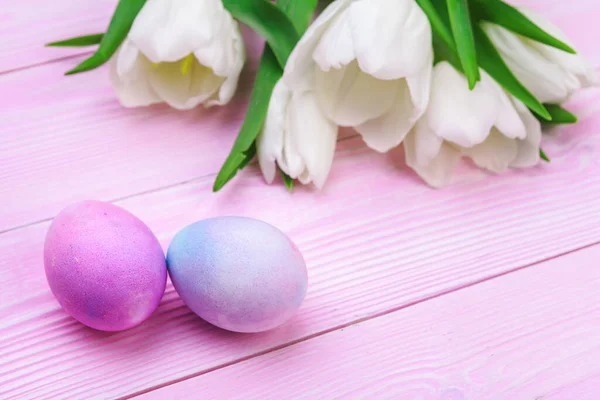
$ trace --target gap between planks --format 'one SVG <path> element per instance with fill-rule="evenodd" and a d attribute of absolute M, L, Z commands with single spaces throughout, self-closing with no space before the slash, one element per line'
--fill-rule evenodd
<path fill-rule="evenodd" d="M 7 69 L 3 71 L 0 71 L 0 76 L 18 72 L 23 71 L 34 68 L 38 68 L 46 66 L 50 64 L 58 63 L 73 59 L 84 58 L 94 53 L 91 51 L 84 52 L 58 57 L 48 60 L 42 61 L 25 66 L 18 67 L 11 69 Z"/>
<path fill-rule="evenodd" d="M 546 258 L 536 262 L 509 270 L 469 283 L 442 291 L 436 294 L 416 300 L 394 308 L 333 327 L 297 340 L 291 341 L 287 343 L 249 355 L 234 361 L 215 366 L 209 369 L 159 385 L 152 387 L 119 398 L 124 399 L 140 396 L 160 389 L 164 389 L 177 384 L 212 373 L 219 370 L 233 366 L 237 364 L 246 362 L 254 358 L 261 357 L 272 352 L 276 352 L 295 345 L 312 340 L 349 327 L 392 314 L 405 309 L 454 293 L 464 290 L 483 283 L 504 277 L 510 274 L 517 273 L 528 268 L 534 267 L 538 267 L 542 264 L 557 260 L 587 249 L 594 249 L 595 253 L 600 257 L 600 241 L 569 251 Z"/>
<path fill-rule="evenodd" d="M 252 168 L 217 200 L 209 191 L 211 181 L 205 180 L 125 200 L 119 204 L 147 222 L 165 246 L 176 230 L 192 221 L 217 214 L 244 214 L 274 223 L 290 234 L 307 258 L 311 285 L 306 303 L 295 322 L 268 337 L 229 339 L 196 322 L 197 317 L 179 306 L 171 286 L 157 314 L 138 329 L 105 340 L 66 319 L 48 292 L 37 257 L 47 224 L 34 226 L 4 235 L 0 245 L 7 257 L 0 262 L 4 290 L 0 297 L 9 318 L 1 329 L 8 336 L 3 357 L 10 365 L 0 366 L 0 376 L 11 380 L 0 388 L 25 397 L 36 393 L 43 397 L 102 393 L 112 397 L 124 396 L 153 385 L 168 382 L 338 326 L 430 297 L 442 292 L 597 242 L 600 216 L 598 160 L 587 160 L 599 145 L 598 131 L 585 135 L 566 135 L 553 151 L 556 156 L 552 167 L 491 177 L 472 170 L 466 182 L 443 191 L 430 190 L 412 176 L 400 175 L 385 157 L 367 151 L 359 138 L 345 141 L 336 158 L 330 192 L 314 193 L 302 188 L 292 195 L 277 187 L 263 185 L 259 172 Z M 131 340 L 144 343 L 143 336 L 152 334 L 161 347 L 161 362 L 169 366 L 170 375 L 146 359 L 153 353 L 121 354 Z M 108 360 L 102 353 L 118 351 L 119 360 Z M 171 343 L 157 324 L 178 340 Z M 19 321 L 10 321 L 19 310 L 25 316 Z M 173 318 L 185 319 L 185 326 L 172 322 Z M 40 320 L 35 315 L 27 319 L 28 311 L 40 314 Z M 377 181 L 367 180 L 378 170 Z M 8 304 L 15 297 L 22 303 Z M 63 372 L 53 369 L 58 362 Z M 212 343 L 208 350 L 203 343 Z"/>
<path fill-rule="evenodd" d="M 177 187 L 186 185 L 192 183 L 215 178 L 218 172 L 212 172 L 207 174 L 182 181 L 155 188 L 151 188 L 146 190 L 115 198 L 103 201 L 110 203 L 116 203 L 136 197 L 172 189 Z M 36 225 L 52 221 L 55 217 L 50 217 L 38 220 L 5 229 L 0 231 L 0 235 L 25 228 Z M 355 139 L 359 137 L 359 135 L 355 133 L 349 133 L 337 139 L 337 143 L 338 145 L 349 139 Z M 247 165 L 250 168 L 259 164 L 254 160 Z M 241 175 L 243 171 L 238 171 L 236 177 Z M 278 181 L 275 185 L 280 184 Z"/>
<path fill-rule="evenodd" d="M 600 299 L 600 271 L 595 264 L 600 255 L 600 245 L 474 285 L 358 324 L 349 329 L 338 329 L 315 338 L 309 343 L 303 342 L 153 391 L 139 394 L 144 399 L 185 398 L 185 393 L 202 393 L 205 399 L 345 398 L 402 398 L 437 399 L 595 399 L 600 388 L 600 364 L 592 361 L 600 354 L 600 322 L 596 304 Z"/>
<path fill-rule="evenodd" d="M 588 138 L 570 138 L 568 133 L 566 141 L 561 137 L 562 143 L 553 144 L 551 148 L 557 155 L 556 159 L 553 156 L 553 165 L 543 170 L 538 170 L 524 173 L 512 174 L 507 177 L 498 177 L 488 178 L 489 182 L 481 182 L 481 176 L 476 175 L 473 181 L 464 183 L 460 186 L 447 191 L 446 201 L 450 202 L 455 201 L 461 201 L 461 196 L 456 194 L 468 195 L 468 191 L 479 192 L 488 190 L 495 185 L 499 185 L 499 191 L 500 195 L 514 196 L 514 201 L 525 198 L 525 200 L 531 204 L 535 205 L 535 197 L 520 197 L 515 194 L 514 190 L 520 186 L 522 191 L 526 186 L 532 190 L 540 190 L 540 193 L 550 195 L 547 201 L 560 201 L 569 206 L 567 197 L 561 198 L 562 194 L 551 192 L 553 191 L 545 191 L 539 186 L 546 185 L 553 185 L 552 179 L 557 179 L 560 181 L 566 173 L 568 179 L 577 181 L 577 177 L 583 181 L 588 178 L 587 182 L 592 190 L 598 182 L 589 176 L 590 173 L 598 174 L 596 165 L 590 166 L 589 161 L 586 161 L 586 157 L 590 157 L 590 153 L 586 149 L 590 147 L 596 149 L 593 153 L 597 152 L 597 144 L 594 137 Z M 430 199 L 435 198 L 440 201 L 442 196 L 438 193 L 433 194 L 426 190 L 419 181 L 417 184 L 412 176 L 396 176 L 392 177 L 391 174 L 406 174 L 406 172 L 390 171 L 390 164 L 381 161 L 384 159 L 379 155 L 371 154 L 367 155 L 362 153 L 366 150 L 356 144 L 357 140 L 349 140 L 352 142 L 348 153 L 348 146 L 343 146 L 341 157 L 338 155 L 336 162 L 342 162 L 341 166 L 334 166 L 334 168 L 330 193 L 340 190 L 346 195 L 352 195 L 352 191 L 346 188 L 347 185 L 355 185 L 365 190 L 364 186 L 359 186 L 359 179 L 351 179 L 350 174 L 356 173 L 348 166 L 351 161 L 360 164 L 362 168 L 364 162 L 368 165 L 367 169 L 372 176 L 377 176 L 377 182 L 390 187 L 390 201 L 384 201 L 381 193 L 377 194 L 378 199 L 373 198 L 369 199 L 362 203 L 360 207 L 368 207 L 371 205 L 387 207 L 393 207 L 391 199 L 396 203 L 396 207 L 408 206 L 411 202 L 404 199 L 413 198 L 418 202 L 428 198 L 427 206 L 439 206 Z M 294 195 L 299 197 L 293 200 L 288 199 L 282 192 L 285 190 L 281 188 L 265 188 L 260 178 L 256 176 L 256 170 L 252 170 L 245 173 L 242 179 L 237 182 L 232 182 L 233 187 L 228 189 L 221 198 L 225 201 L 238 199 L 247 194 L 247 190 L 260 190 L 265 195 L 266 200 L 283 201 L 284 206 L 295 207 L 299 207 L 305 213 L 310 209 L 306 207 L 303 210 L 300 203 L 305 202 L 310 205 L 322 201 L 326 202 L 323 207 L 331 207 L 340 206 L 332 196 L 325 193 L 325 201 L 321 195 L 307 193 L 305 188 L 299 188 L 297 193 Z M 550 249 L 537 250 L 537 252 L 527 253 L 528 257 L 535 258 L 544 257 L 547 253 L 554 254 L 563 250 L 567 251 L 594 243 L 597 239 L 590 224 L 579 221 L 582 218 L 589 218 L 591 223 L 598 223 L 596 216 L 592 214 L 588 214 L 583 210 L 577 210 L 570 208 L 571 212 L 574 218 L 574 224 L 582 229 L 587 236 L 582 238 L 576 237 L 576 232 L 565 232 L 574 236 L 567 239 L 560 238 L 556 238 L 558 244 L 556 248 Z M 194 178 L 190 180 L 187 180 L 188 184 L 171 186 L 170 188 L 164 190 L 160 188 L 147 190 L 144 195 L 130 197 L 130 196 L 123 197 L 129 208 L 140 209 L 139 202 L 147 201 L 148 194 L 151 198 L 164 199 L 166 192 L 180 192 L 185 194 L 188 191 L 194 191 L 193 187 L 199 187 L 203 188 L 197 193 L 198 197 L 197 201 L 202 205 L 209 207 L 207 213 L 201 212 L 191 212 L 189 213 L 197 218 L 213 212 L 218 212 L 219 207 L 215 207 L 211 208 L 211 201 L 202 204 L 201 196 L 207 190 L 209 185 L 198 185 L 202 179 Z M 272 222 L 284 224 L 286 229 L 291 230 L 293 234 L 302 239 L 304 247 L 311 256 L 319 270 L 323 270 L 323 265 L 331 262 L 332 256 L 321 249 L 316 249 L 320 244 L 312 240 L 308 240 L 306 235 L 299 235 L 297 230 L 304 228 L 303 223 L 306 222 L 309 229 L 314 229 L 311 235 L 318 236 L 313 232 L 316 228 L 317 224 L 314 220 L 302 221 L 292 218 L 291 222 L 283 221 L 279 222 L 281 217 L 285 214 L 271 214 L 267 213 L 267 216 Z M 436 292 L 434 290 L 448 290 L 449 285 L 455 284 L 459 285 L 464 284 L 466 277 L 463 275 L 468 273 L 476 278 L 485 274 L 477 274 L 476 271 L 463 271 L 457 266 L 453 265 L 448 267 L 452 267 L 458 275 L 454 281 L 441 284 L 439 288 L 432 289 L 425 284 L 422 277 L 410 277 L 410 271 L 406 270 L 406 265 L 399 266 L 399 273 L 404 273 L 410 278 L 416 280 L 416 285 L 420 285 L 426 297 L 428 293 Z M 39 237 L 37 236 L 41 229 L 37 229 L 44 224 L 36 224 L 39 226 L 33 226 L 4 235 L 0 238 L 14 238 L 15 235 L 24 237 L 27 241 L 27 235 L 35 236 L 35 241 L 28 242 L 32 252 L 37 248 Z M 568 128 L 567 131 L 571 131 L 572 136 L 576 130 L 580 136 L 586 133 L 586 126 L 588 133 L 598 134 L 590 130 L 595 129 L 598 120 L 595 116 L 588 121 L 582 121 L 582 125 L 572 128 Z M 23 264 L 27 263 L 38 262 L 34 257 L 25 258 L 24 253 L 16 257 L 12 256 L 13 250 L 6 246 L 8 257 L 14 264 L 13 268 L 16 270 Z M 594 201 L 590 196 L 590 190 L 581 188 L 581 185 L 577 185 L 572 182 L 565 183 L 566 191 L 571 191 L 575 194 L 580 192 L 587 195 L 581 198 L 590 202 L 591 206 L 595 206 Z M 362 248 L 363 252 L 373 252 L 375 257 L 379 257 L 378 263 L 388 263 L 380 248 L 373 244 Z M 169 224 L 153 222 L 155 227 L 165 225 L 169 227 L 158 230 L 164 244 L 167 242 L 174 228 Z M 330 285 L 338 278 L 334 276 L 321 279 L 324 282 L 317 282 L 316 289 L 313 293 L 315 295 L 323 296 L 323 286 L 328 284 Z M 366 258 L 360 253 L 355 253 L 357 261 L 365 264 L 365 268 L 371 268 L 374 261 Z M 144 210 L 144 220 L 156 220 L 149 215 L 158 209 L 148 205 Z M 491 268 L 487 270 L 488 267 L 478 263 L 473 258 L 471 261 L 487 272 L 495 273 L 502 267 Z M 225 210 L 234 211 L 240 213 L 246 213 L 249 209 L 242 207 L 225 207 Z M 362 226 L 356 223 L 349 223 L 345 221 L 344 228 L 352 230 L 362 228 Z M 544 226 L 536 222 L 532 225 L 525 224 L 532 234 L 536 234 L 536 229 Z M 418 294 L 414 293 L 410 293 L 407 297 L 408 301 L 418 302 L 420 298 Z M 316 211 L 325 219 L 335 217 L 326 211 L 317 209 Z M 174 215 L 179 225 L 187 219 L 185 218 L 177 218 L 176 213 L 178 210 L 171 208 L 170 213 Z M 480 251 L 475 251 L 473 257 L 481 257 L 485 260 L 489 255 Z M 504 242 L 499 239 L 494 239 L 492 237 L 489 242 L 500 247 Z M 438 228 L 442 229 L 446 226 L 443 222 L 437 221 L 430 221 Z M 390 245 L 400 245 L 400 243 L 382 236 L 380 240 L 387 240 Z M 248 212 L 260 218 L 261 213 L 252 207 Z M 534 217 L 528 217 L 520 211 L 516 209 L 518 214 L 527 219 L 524 222 L 530 222 Z M 189 199 L 181 199 L 181 201 L 187 201 L 188 211 L 189 212 L 194 202 Z M 320 240 L 325 240 L 323 237 L 332 232 L 331 225 L 328 231 L 321 234 Z M 30 292 L 23 290 L 23 297 L 18 300 L 28 300 L 27 296 Z M 34 285 L 33 295 L 40 291 L 40 286 L 36 286 L 39 282 Z M 250 201 L 260 201 L 256 195 L 249 195 Z M 393 221 L 400 223 L 406 223 L 404 219 L 394 217 Z M 515 265 L 523 260 L 510 259 L 510 264 Z M 355 293 L 364 298 L 368 294 L 356 290 Z M 318 300 L 308 299 L 313 301 L 313 309 L 319 308 L 314 306 L 314 303 L 323 301 L 321 296 Z M 551 240 L 552 236 L 544 235 L 540 233 L 540 236 L 547 240 Z M 349 210 L 358 210 L 359 207 L 356 202 Z M 397 304 L 405 299 L 392 302 L 387 299 L 387 304 Z M 367 189 L 375 189 L 370 182 L 366 182 Z M 96 361 L 90 353 L 84 353 L 90 357 L 90 363 Z M 370 278 L 371 274 L 368 274 L 370 279 L 381 279 L 382 285 L 384 284 L 383 277 Z M 533 180 L 542 179 L 544 183 L 535 184 Z M 558 219 L 556 219 L 556 223 L 550 226 L 557 230 Z M 10 273 L 15 271 L 10 269 L 6 270 L 3 266 L 2 271 Z M 367 280 L 367 275 L 362 276 L 358 275 L 358 279 L 363 279 Z M 360 176 L 363 180 L 368 178 L 368 174 L 364 174 Z M 574 154 L 565 155 L 565 151 L 573 151 Z M 358 155 L 352 161 L 348 155 Z M 346 244 L 353 241 L 345 236 Z M 511 189 L 511 178 L 516 188 Z M 330 303 L 325 304 L 333 307 L 335 302 L 332 303 L 330 298 Z M 507 225 L 500 224 L 500 228 L 506 229 Z M 401 234 L 392 230 L 388 234 Z M 581 169 L 582 175 L 574 175 Z M 422 242 L 414 241 L 409 243 L 423 244 Z M 46 305 L 55 303 L 51 301 L 42 304 Z M 353 271 L 355 280 L 358 272 Z M 102 349 L 91 348 L 91 352 L 98 350 Z M 471 219 L 469 223 L 471 227 L 474 223 Z M 377 311 L 378 307 L 371 307 L 371 309 Z M 366 215 L 364 216 L 372 219 L 375 217 Z M 199 332 L 197 336 L 202 337 L 202 332 Z M 93 365 L 94 369 L 98 367 L 97 363 Z M 310 318 L 310 323 L 317 322 Z M 439 236 L 432 235 L 433 238 L 439 238 Z M 339 318 L 335 321 L 343 321 L 343 319 Z M 492 199 L 492 204 L 500 204 L 495 202 Z M 23 265 L 27 269 L 32 267 Z M 339 262 L 339 259 L 335 259 L 334 262 Z M 13 289 L 6 287 L 10 292 Z M 551 214 L 546 216 L 551 219 Z M 556 212 L 562 212 L 558 208 Z M 402 251 L 396 254 L 404 254 Z M 421 262 L 417 258 L 416 263 Z M 326 305 L 318 303 L 322 307 Z M 110 386 L 110 382 L 104 383 Z M 194 197 L 194 193 L 189 197 Z M 536 207 L 532 205 L 532 210 Z M 483 211 L 480 207 L 478 211 Z M 545 211 L 550 211 L 547 207 Z M 378 226 L 385 227 L 384 224 Z M 384 288 L 384 292 L 389 289 Z M 466 200 L 463 196 L 462 201 Z M 479 206 L 471 205 L 476 208 Z M 323 322 L 319 325 L 324 326 Z M 35 233 L 29 233 L 35 230 Z M 421 232 L 425 235 L 427 232 Z M 146 332 L 146 329 L 140 332 Z M 391 230 L 388 226 L 386 229 Z M 514 231 L 508 230 L 509 233 Z M 376 274 L 377 270 L 372 273 Z M 386 301 L 383 297 L 381 300 Z M 53 321 L 50 317 L 48 320 Z M 560 169 L 564 167 L 564 171 Z M 372 220 L 364 223 L 372 222 Z M 318 326 L 315 330 L 319 330 Z M 80 355 L 83 353 L 75 353 Z M 399 282 L 396 283 L 401 286 Z M 459 216 L 459 214 L 453 214 Z"/>
<path fill-rule="evenodd" d="M 55 62 L 33 71 L 12 74 L 0 80 L 3 91 L 12 95 L 0 106 L 0 129 L 4 134 L 4 146 L 0 150 L 0 197 L 9 199 L 0 211 L 0 233 L 41 221 L 46 221 L 69 203 L 87 198 L 102 200 L 121 199 L 132 194 L 167 188 L 175 184 L 189 181 L 214 172 L 226 157 L 242 120 L 253 74 L 262 45 L 256 37 L 248 42 L 250 59 L 244 72 L 236 98 L 229 106 L 210 111 L 199 109 L 189 112 L 179 113 L 160 106 L 143 109 L 125 110 L 118 105 L 107 78 L 89 73 L 62 79 L 62 73 L 70 67 L 64 62 Z M 577 16 L 576 7 L 570 6 L 567 13 L 557 15 L 575 43 L 585 48 L 595 46 L 592 33 L 578 28 L 584 24 Z M 581 10 L 588 6 L 584 18 L 590 19 L 600 4 L 577 3 Z M 574 112 L 588 112 L 593 102 L 582 108 L 575 107 Z M 170 137 L 169 142 L 163 141 L 166 134 Z M 179 160 L 175 167 L 172 162 L 173 158 Z M 598 23 L 590 26 L 600 29 Z M 67 163 L 76 164 L 76 169 Z"/>
<path fill-rule="evenodd" d="M 266 220 L 279 226 L 297 241 L 311 268 L 311 286 L 303 316 L 310 325 L 295 333 L 284 334 L 264 344 L 211 358 L 214 364 L 195 359 L 187 361 L 197 363 L 199 371 L 294 340 L 411 302 L 522 265 L 598 242 L 600 165 L 592 155 L 598 152 L 600 135 L 596 128 L 599 116 L 594 110 L 576 126 L 562 130 L 560 140 L 549 143 L 548 151 L 554 156 L 552 165 L 490 177 L 478 171 L 465 171 L 464 181 L 443 191 L 431 190 L 413 176 L 398 172 L 394 158 L 399 154 L 379 155 L 366 149 L 360 138 L 354 137 L 341 143 L 327 189 L 318 194 L 300 186 L 292 196 L 281 187 L 264 185 L 256 168 L 250 168 L 218 197 L 210 193 L 210 179 L 205 179 L 125 199 L 118 203 L 150 224 L 165 247 L 175 231 L 193 220 L 217 214 L 242 214 Z M 0 280 L 5 288 L 0 298 L 7 311 L 53 310 L 51 315 L 41 314 L 51 327 L 60 326 L 64 319 L 40 274 L 38 257 L 46 227 L 46 223 L 3 234 L 0 243 L 6 256 L 0 263 Z M 14 385 L 35 379 L 50 387 L 44 372 L 31 371 L 28 352 L 12 348 L 21 359 L 17 364 L 26 375 L 12 374 Z M 37 349 L 42 370 L 55 358 L 29 338 L 31 327 L 17 326 L 13 332 L 23 344 Z M 94 370 L 102 369 L 98 362 L 101 341 L 86 344 L 87 364 Z M 72 360 L 73 371 L 55 376 L 70 383 L 71 391 L 81 390 L 72 380 L 80 381 L 82 365 Z M 82 350 L 64 343 L 64 339 L 47 335 L 48 346 L 72 349 L 74 355 L 80 355 Z M 95 383 L 116 396 L 127 395 L 116 388 L 112 377 Z M 202 351 L 191 344 L 192 337 L 199 339 L 207 332 L 188 332 L 187 348 Z M 79 326 L 64 330 L 65 338 L 78 337 Z M 324 308 L 350 307 L 327 316 L 324 323 Z M 35 301 L 35 307 L 8 304 L 15 299 L 24 302 Z M 170 364 L 185 377 L 189 368 L 179 366 L 171 359 Z M 149 321 L 137 333 L 142 335 L 154 329 Z M 163 301 L 162 315 L 154 317 L 154 324 L 166 317 Z M 174 296 L 171 288 L 165 297 L 172 300 Z M 175 346 L 166 346 L 167 352 L 176 352 Z M 158 374 L 148 385 L 161 381 Z M 130 357 L 128 362 L 134 366 L 138 360 Z M 360 282 L 359 288 L 349 280 Z M 491 227 L 482 225 L 484 218 Z"/>

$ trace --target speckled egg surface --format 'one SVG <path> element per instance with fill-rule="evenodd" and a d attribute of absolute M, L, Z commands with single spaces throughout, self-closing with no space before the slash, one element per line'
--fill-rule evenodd
<path fill-rule="evenodd" d="M 201 221 L 185 227 L 174 238 L 167 252 L 167 263 L 170 277 L 177 291 L 188 307 L 206 321 L 221 328 L 238 332 L 260 332 L 274 328 L 282 324 L 295 314 L 305 297 L 308 282 L 305 262 L 297 248 L 285 234 L 271 225 L 254 219 L 241 217 L 220 217 Z"/>
<path fill-rule="evenodd" d="M 44 249 L 44 261 L 47 280 L 54 295 L 66 312 L 87 326 L 103 331 L 117 331 L 130 328 L 143 322 L 157 307 L 164 293 L 167 273 L 164 254 L 158 240 L 146 225 L 132 214 L 114 205 L 96 201 L 85 201 L 68 206 L 55 217 L 47 234 Z"/>

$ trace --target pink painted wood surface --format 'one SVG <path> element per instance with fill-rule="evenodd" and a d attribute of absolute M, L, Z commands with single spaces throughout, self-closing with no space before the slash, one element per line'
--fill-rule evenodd
<path fill-rule="evenodd" d="M 412 175 L 399 172 L 390 157 L 367 151 L 357 137 L 343 141 L 334 164 L 333 178 L 322 194 L 300 189 L 291 195 L 277 186 L 265 186 L 255 168 L 218 196 L 209 193 L 213 176 L 117 202 L 149 223 L 165 247 L 175 232 L 186 224 L 208 216 L 238 214 L 256 217 L 277 225 L 291 235 L 305 255 L 309 268 L 310 285 L 307 300 L 295 321 L 268 334 L 245 336 L 226 333 L 207 326 L 182 305 L 170 285 L 158 313 L 139 328 L 116 334 L 103 334 L 89 330 L 69 318 L 51 297 L 42 272 L 41 248 L 48 223 L 36 224 L 1 235 L 0 250 L 6 256 L 0 260 L 0 311 L 2 346 L 0 350 L 0 397 L 74 398 L 86 395 L 116 397 L 141 392 L 210 370 L 315 335 L 396 309 L 598 242 L 600 237 L 600 161 L 592 157 L 600 148 L 600 133 L 592 129 L 600 119 L 599 113 L 592 113 L 578 125 L 564 131 L 560 138 L 547 144 L 554 162 L 532 170 L 489 178 L 473 171 L 464 177 L 466 181 L 441 192 L 429 189 Z"/>
<path fill-rule="evenodd" d="M 199 109 L 183 113 L 159 106 L 146 109 L 129 110 L 121 108 L 115 99 L 104 69 L 70 77 L 61 74 L 83 58 L 75 58 L 0 76 L 0 128 L 3 144 L 0 148 L 0 196 L 8 200 L 0 210 L 0 232 L 51 217 L 70 202 L 87 198 L 112 200 L 186 181 L 216 172 L 228 153 L 244 114 L 244 107 L 250 87 L 256 58 L 260 50 L 260 41 L 250 40 L 253 61 L 247 69 L 236 101 L 228 107 L 206 111 Z M 600 67 L 600 52 L 594 52 L 600 27 L 592 18 L 600 13 L 600 3 L 581 1 L 570 7 L 569 11 L 556 16 L 558 24 L 569 33 L 572 40 Z M 75 12 L 81 14 L 80 8 L 74 7 Z M 583 12 L 575 13 L 578 6 Z M 19 10 L 24 6 L 12 6 Z M 61 8 L 62 1 L 55 6 Z"/>
<path fill-rule="evenodd" d="M 543 399 L 556 400 L 567 400 L 571 399 L 584 400 L 596 400 L 600 391 L 600 372 L 588 378 L 584 379 L 563 385 L 561 388 L 558 388 Z"/>
<path fill-rule="evenodd" d="M 243 73 L 242 82 L 235 99 L 226 107 L 207 109 L 199 108 L 186 112 L 179 112 L 164 106 L 136 109 L 123 109 L 115 98 L 105 69 L 66 78 L 61 73 L 81 57 L 0 76 L 0 92 L 12 95 L 0 100 L 0 127 L 3 143 L 0 149 L 0 196 L 7 199 L 0 211 L 0 232 L 12 228 L 51 217 L 70 202 L 90 198 L 111 200 L 182 182 L 217 171 L 228 153 L 242 121 L 253 75 L 262 46 L 255 36 L 246 35 L 250 48 L 250 60 Z"/>
<path fill-rule="evenodd" d="M 397 155 L 385 156 L 368 151 L 359 139 L 344 135 L 340 144 L 331 178 L 322 194 L 300 187 L 291 195 L 280 186 L 265 186 L 254 166 L 220 194 L 209 193 L 213 178 L 229 149 L 242 116 L 255 62 L 245 72 L 242 88 L 234 104 L 226 108 L 178 113 L 159 106 L 143 110 L 123 110 L 115 101 L 104 70 L 69 78 L 58 77 L 82 57 L 12 72 L 5 72 L 52 59 L 32 41 L 41 24 L 26 24 L 26 7 L 12 4 L 0 12 L 9 25 L 0 26 L 0 89 L 0 206 L 0 382 L 0 398 L 112 398 L 143 392 L 243 360 L 338 328 L 381 315 L 478 282 L 600 241 L 600 166 L 597 155 L 600 147 L 600 91 L 583 92 L 568 106 L 580 115 L 580 124 L 559 130 L 543 144 L 553 163 L 531 170 L 492 178 L 469 170 L 458 185 L 442 191 L 430 190 L 401 166 Z M 136 213 L 152 227 L 165 247 L 178 229 L 195 220 L 213 215 L 240 214 L 261 218 L 286 230 L 305 254 L 311 271 L 308 300 L 295 321 L 265 335 L 242 336 L 219 331 L 200 321 L 179 301 L 170 284 L 160 309 L 148 322 L 131 331 L 106 335 L 81 326 L 63 312 L 49 292 L 43 275 L 41 253 L 47 220 L 68 203 L 85 197 L 110 200 Z M 594 33 L 600 29 L 594 21 L 600 4 L 582 0 L 566 6 L 555 1 L 545 9 L 596 65 L 600 64 Z M 587 393 L 597 385 L 593 377 L 567 382 L 553 395 Z M 35 15 L 41 19 L 67 12 L 73 0 L 60 0 L 48 11 Z M 60 27 L 50 20 L 44 26 L 63 37 L 81 22 L 64 22 Z M 26 40 L 23 52 L 7 46 L 4 37 Z M 251 55 L 257 56 L 260 42 L 253 40 Z M 96 14 L 90 12 L 86 26 L 91 28 Z M 81 16 L 80 3 L 70 16 Z"/>
<path fill-rule="evenodd" d="M 50 61 L 56 59 L 91 51 L 94 48 L 43 48 L 46 43 L 86 34 L 103 32 L 108 25 L 112 13 L 117 2 L 116 0 L 98 0 L 90 1 L 70 0 L 52 1 L 40 0 L 14 1 L 4 0 L 0 6 L 0 69 L 0 73 Z"/>
<path fill-rule="evenodd" d="M 526 399 L 597 399 L 600 392 L 600 271 L 597 261 L 600 257 L 600 245 L 590 248 L 448 294 L 398 311 L 277 350 L 141 396 L 143 400 L 186 399 L 192 394 L 208 399 L 329 399 L 333 398 L 374 399 L 509 399 L 513 400 Z"/>

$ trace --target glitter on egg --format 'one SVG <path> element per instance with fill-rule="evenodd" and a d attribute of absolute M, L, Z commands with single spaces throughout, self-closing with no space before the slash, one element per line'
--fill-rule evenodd
<path fill-rule="evenodd" d="M 159 242 L 147 226 L 135 216 L 112 204 L 95 201 L 84 201 L 67 207 L 56 216 L 47 233 L 44 250 L 45 271 L 49 285 L 54 295 L 66 312 L 85 325 L 99 330 L 116 331 L 127 329 L 139 324 L 149 317 L 159 304 L 165 289 L 167 273 L 164 255 Z"/>

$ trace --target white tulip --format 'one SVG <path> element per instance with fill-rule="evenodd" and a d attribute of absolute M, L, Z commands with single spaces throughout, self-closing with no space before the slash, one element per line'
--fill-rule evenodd
<path fill-rule="evenodd" d="M 274 180 L 276 173 L 276 164 L 288 175 L 304 184 L 312 183 L 319 188 L 323 186 L 329 173 L 333 160 L 337 136 L 337 126 L 327 119 L 323 114 L 312 91 L 290 91 L 281 79 L 274 88 L 263 129 L 257 140 L 257 149 L 259 164 L 266 180 L 269 184 Z"/>
<path fill-rule="evenodd" d="M 314 90 L 321 106 L 328 118 L 338 125 L 354 127 L 363 137 L 368 146 L 380 152 L 384 152 L 398 145 L 425 110 L 428 102 L 432 64 L 431 28 L 427 17 L 414 0 L 335 0 L 319 16 L 303 36 L 290 56 L 284 72 L 285 84 L 292 90 Z"/>
<path fill-rule="evenodd" d="M 221 0 L 148 0 L 136 18 L 126 40 L 111 61 L 111 80 L 121 104 L 128 107 L 144 106 L 156 103 L 165 102 L 176 109 L 189 109 L 201 104 L 207 106 L 227 104 L 233 96 L 245 59 L 245 50 L 238 24 L 224 8 Z"/>
<path fill-rule="evenodd" d="M 481 81 L 470 91 L 465 77 L 446 62 L 440 62 L 434 67 L 430 103 L 426 112 L 407 137 L 404 143 L 407 164 L 413 169 L 431 186 L 440 187 L 450 183 L 454 169 L 463 156 L 471 158 L 477 166 L 498 173 L 510 167 L 523 168 L 538 164 L 541 135 L 541 124 L 522 103 L 504 91 L 485 71 L 481 70 Z"/>
<path fill-rule="evenodd" d="M 483 28 L 511 70 L 527 89 L 542 102 L 555 103 L 563 103 L 576 90 L 598 84 L 599 82 L 597 73 L 581 55 L 568 53 L 526 38 L 516 34 L 500 26 L 489 23 L 483 23 Z M 533 22 L 548 33 L 572 47 L 564 33 L 542 16 L 528 10 L 519 10 Z"/>

